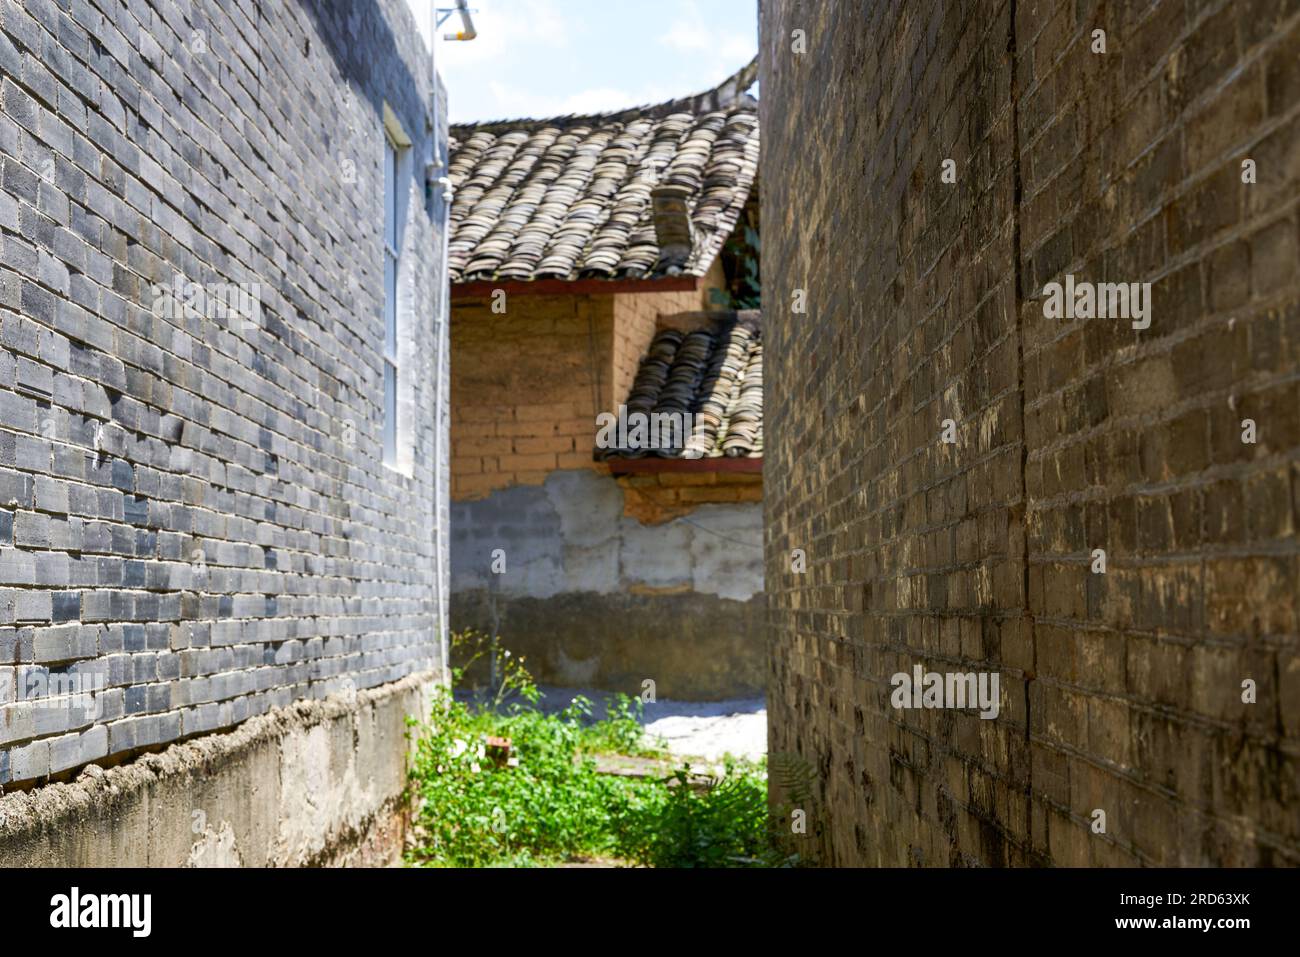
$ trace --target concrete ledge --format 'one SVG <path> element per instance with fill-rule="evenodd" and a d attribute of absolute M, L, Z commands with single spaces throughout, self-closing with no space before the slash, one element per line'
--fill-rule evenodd
<path fill-rule="evenodd" d="M 407 810 L 404 800 L 408 762 L 407 715 L 425 718 L 436 676 L 424 672 L 378 688 L 297 703 L 248 720 L 232 732 L 198 738 L 112 768 L 88 767 L 73 781 L 0 797 L 0 867 L 70 866 L 75 867 L 279 866 L 390 865 L 400 860 Z"/>

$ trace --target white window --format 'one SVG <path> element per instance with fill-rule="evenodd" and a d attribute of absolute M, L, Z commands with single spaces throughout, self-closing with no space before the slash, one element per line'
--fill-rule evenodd
<path fill-rule="evenodd" d="M 384 411 L 383 434 L 383 459 L 385 463 L 396 466 L 398 457 L 398 318 L 398 280 L 400 261 L 399 207 L 397 193 L 400 148 L 390 132 L 385 131 L 384 181 L 385 222 L 384 231 L 384 270 L 385 294 L 384 307 L 385 335 L 383 355 L 383 393 Z"/>

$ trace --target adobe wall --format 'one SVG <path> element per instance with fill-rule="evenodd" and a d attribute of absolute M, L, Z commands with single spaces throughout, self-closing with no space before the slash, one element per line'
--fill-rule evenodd
<path fill-rule="evenodd" d="M 701 309 L 700 291 L 557 296 L 513 294 L 504 297 L 504 312 L 493 312 L 491 299 L 455 303 L 452 328 L 453 500 L 451 515 L 452 630 L 499 631 L 504 647 L 526 656 L 535 677 L 547 684 L 640 694 L 644 679 L 656 680 L 658 698 L 715 699 L 755 695 L 762 688 L 761 476 L 718 477 L 710 474 L 612 477 L 592 456 L 597 430 L 596 415 L 624 400 L 660 317 Z"/>
<path fill-rule="evenodd" d="M 491 296 L 457 300 L 453 291 L 451 399 L 452 495 L 457 502 L 482 497 L 494 490 L 520 484 L 540 484 L 553 470 L 592 469 L 597 413 L 611 409 L 626 396 L 641 358 L 653 334 L 657 317 L 700 308 L 699 291 L 559 295 L 509 294 L 494 302 Z"/>

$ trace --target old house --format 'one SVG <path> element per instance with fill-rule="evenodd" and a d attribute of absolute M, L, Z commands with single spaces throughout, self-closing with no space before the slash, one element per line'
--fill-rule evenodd
<path fill-rule="evenodd" d="M 659 697 L 708 699 L 755 692 L 763 687 L 762 592 L 762 336 L 756 301 L 758 127 L 752 63 L 715 89 L 694 97 L 607 115 L 490 123 L 452 129 L 450 269 L 452 284 L 452 626 L 497 632 L 543 682 L 640 693 L 651 680 Z M 679 426 L 668 436 L 637 433 L 637 422 Z"/>
<path fill-rule="evenodd" d="M 408 716 L 423 714 L 429 688 L 445 677 L 446 305 L 442 244 L 447 207 L 437 181 L 446 158 L 445 95 L 405 0 L 261 3 L 97 0 L 80 4 L 4 3 L 0 23 L 0 789 L 0 863 L 11 865 L 274 865 L 391 861 L 400 851 Z"/>

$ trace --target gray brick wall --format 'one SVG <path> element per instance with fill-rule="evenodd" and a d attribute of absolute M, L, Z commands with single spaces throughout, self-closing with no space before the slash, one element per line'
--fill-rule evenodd
<path fill-rule="evenodd" d="M 803 853 L 829 863 L 859 865 L 1292 865 L 1300 863 L 1300 538 L 1300 272 L 1300 4 L 1295 0 L 1114 2 L 762 2 L 763 265 L 766 360 L 766 577 L 770 640 L 770 751 L 813 770 Z M 920 664 L 930 671 L 1000 675 L 1001 712 L 991 721 L 970 710 L 904 710 L 891 703 L 891 678 Z M 1124 319 L 1047 319 L 1043 289 L 1070 274 L 1088 282 L 1151 282 L 1150 327 L 1139 331 Z M 1242 420 L 1257 423 L 1258 441 L 1242 442 Z M 794 290 L 806 291 L 807 314 L 792 312 Z M 1094 571 L 1094 548 L 1108 553 L 1105 573 Z M 943 420 L 953 420 L 955 442 L 942 443 Z M 792 550 L 806 552 L 806 571 L 794 569 Z"/>
<path fill-rule="evenodd" d="M 0 0 L 0 601 L 0 784 L 44 778 L 102 758 L 233 725 L 270 708 L 352 686 L 371 687 L 442 665 L 444 640 L 437 589 L 438 493 L 445 511 L 447 475 L 434 466 L 446 425 L 435 422 L 434 394 L 445 387 L 446 350 L 437 351 L 441 198 L 426 192 L 423 172 L 435 131 L 429 62 L 404 0 L 337 2 L 222 0 Z M 409 453 L 409 475 L 383 464 L 383 117 L 388 110 L 412 142 L 399 187 L 407 215 L 401 244 L 399 421 Z M 207 306 L 187 312 L 158 295 L 179 276 L 208 290 L 239 283 L 261 301 L 251 318 Z"/>

